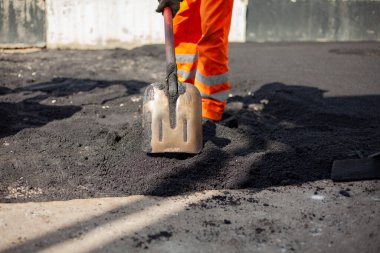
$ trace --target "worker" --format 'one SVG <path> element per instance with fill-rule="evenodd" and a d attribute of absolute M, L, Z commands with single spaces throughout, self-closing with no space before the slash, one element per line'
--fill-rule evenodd
<path fill-rule="evenodd" d="M 194 84 L 198 89 L 202 96 L 202 108 L 203 118 L 215 121 L 220 121 L 226 106 L 226 102 L 230 89 L 230 83 L 228 77 L 228 38 L 232 16 L 233 0 L 160 0 L 156 12 L 163 12 L 165 7 L 171 7 L 174 19 L 173 23 L 175 42 L 175 48 L 179 81 Z"/>

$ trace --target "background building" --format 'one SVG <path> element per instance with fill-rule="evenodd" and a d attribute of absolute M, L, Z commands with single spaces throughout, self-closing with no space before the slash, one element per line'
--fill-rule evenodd
<path fill-rule="evenodd" d="M 151 43 L 162 43 L 164 39 L 162 17 L 154 12 L 157 2 L 156 0 L 37 0 L 0 0 L 0 47 L 27 47 L 31 46 L 55 48 L 101 48 L 128 47 Z M 380 41 L 380 0 L 235 0 L 230 40 L 234 42 L 252 41 L 256 42 L 275 41 Z"/>

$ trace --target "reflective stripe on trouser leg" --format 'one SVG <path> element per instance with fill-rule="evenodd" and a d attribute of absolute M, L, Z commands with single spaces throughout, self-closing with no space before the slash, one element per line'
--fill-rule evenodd
<path fill-rule="evenodd" d="M 180 82 L 184 82 L 194 84 L 194 81 L 196 74 L 197 61 L 191 62 L 181 62 L 177 61 L 178 79 Z"/>
<path fill-rule="evenodd" d="M 202 97 L 202 101 L 203 117 L 211 119 L 217 121 L 221 120 L 226 104 L 230 88 L 230 84 L 228 80 L 228 72 L 220 75 L 206 76 L 197 71 L 195 81 L 195 85 L 201 93 Z"/>
<path fill-rule="evenodd" d="M 179 64 L 177 64 L 178 71 L 177 72 L 178 76 L 178 80 L 181 82 L 189 83 L 194 84 L 194 80 L 196 75 L 196 69 L 194 69 L 189 71 L 185 70 L 179 66 L 182 66 Z"/>
<path fill-rule="evenodd" d="M 176 54 L 176 60 L 177 62 L 186 63 L 193 63 L 197 61 L 198 59 L 198 55 L 197 53 L 193 54 L 195 53 L 191 54 Z M 178 51 L 180 51 L 179 49 Z"/>

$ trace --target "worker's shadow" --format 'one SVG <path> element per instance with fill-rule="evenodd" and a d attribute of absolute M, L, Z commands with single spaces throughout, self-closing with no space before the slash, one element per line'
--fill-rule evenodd
<path fill-rule="evenodd" d="M 217 136 L 216 129 L 216 124 L 219 124 L 209 120 L 205 120 L 203 124 L 203 147 L 207 142 L 211 142 L 217 146 L 217 147 L 222 148 L 226 146 L 231 143 L 231 140 L 228 139 L 221 136 Z"/>

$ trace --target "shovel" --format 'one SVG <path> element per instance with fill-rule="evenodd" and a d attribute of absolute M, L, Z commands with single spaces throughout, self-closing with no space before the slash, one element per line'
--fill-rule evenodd
<path fill-rule="evenodd" d="M 195 154 L 200 152 L 202 148 L 202 111 L 201 96 L 197 88 L 193 84 L 182 83 L 178 82 L 174 46 L 173 24 L 172 11 L 167 6 L 164 10 L 166 56 L 166 69 L 167 73 L 165 82 L 159 82 L 149 85 L 145 91 L 143 102 L 143 131 L 142 150 L 147 153 L 184 153 Z"/>

